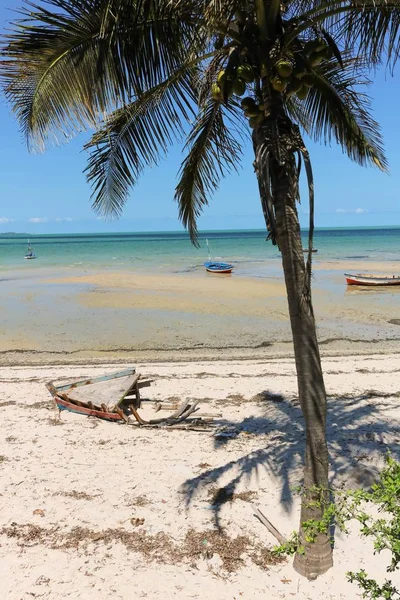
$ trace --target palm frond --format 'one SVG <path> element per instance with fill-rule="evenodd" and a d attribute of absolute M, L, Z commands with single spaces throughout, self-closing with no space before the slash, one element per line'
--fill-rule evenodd
<path fill-rule="evenodd" d="M 164 155 L 171 144 L 182 137 L 189 119 L 195 117 L 196 96 L 195 79 L 195 67 L 183 68 L 164 82 L 145 93 L 136 101 L 118 110 L 107 119 L 105 125 L 93 135 L 90 142 L 84 147 L 91 153 L 86 171 L 87 177 L 93 188 L 93 207 L 98 214 L 116 216 L 120 214 L 128 196 L 129 190 L 136 182 L 144 167 L 157 164 L 159 157 Z"/>
<path fill-rule="evenodd" d="M 225 108 L 222 104 L 210 100 L 198 116 L 190 133 L 185 148 L 189 149 L 188 154 L 181 166 L 179 182 L 176 189 L 175 198 L 179 206 L 179 216 L 184 225 L 188 229 L 192 242 L 197 246 L 197 219 L 201 213 L 204 206 L 208 204 L 209 197 L 218 187 L 220 179 L 233 170 L 237 170 L 241 154 L 241 147 L 238 139 L 234 135 L 235 131 L 239 131 L 241 126 L 241 117 L 238 107 L 232 102 Z"/>
<path fill-rule="evenodd" d="M 329 144 L 333 136 L 350 158 L 361 165 L 372 164 L 383 170 L 387 170 L 387 161 L 384 153 L 381 133 L 378 123 L 371 117 L 369 96 L 359 90 L 362 85 L 368 85 L 369 81 L 363 76 L 360 67 L 360 62 L 355 59 L 345 59 L 343 68 L 335 61 L 328 62 L 318 71 L 313 71 L 314 83 L 304 103 L 305 110 L 312 121 L 312 134 L 316 141 L 322 140 Z"/>
<path fill-rule="evenodd" d="M 194 52 L 196 47 L 196 28 L 187 24 L 169 0 L 143 0 L 139 3 L 128 0 L 44 0 L 41 5 L 26 3 L 21 12 L 22 18 L 13 23 L 11 32 L 6 35 L 2 52 L 1 75 L 9 99 L 30 145 L 43 149 L 49 136 L 59 142 L 58 134 L 62 130 L 68 138 L 75 130 L 98 125 L 105 113 L 115 109 L 165 80 L 186 60 L 188 52 Z"/>
<path fill-rule="evenodd" d="M 385 61 L 393 67 L 399 56 L 400 46 L 400 0 L 326 0 L 291 0 L 289 7 L 289 15 L 292 20 L 293 29 L 289 34 L 291 38 L 299 35 L 309 29 L 322 26 L 333 35 L 335 39 L 348 49 L 356 48 L 355 54 L 364 56 L 372 64 L 378 64 Z"/>

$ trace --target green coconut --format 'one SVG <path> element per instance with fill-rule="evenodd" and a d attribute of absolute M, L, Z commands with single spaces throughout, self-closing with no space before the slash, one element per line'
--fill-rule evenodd
<path fill-rule="evenodd" d="M 271 83 L 274 90 L 282 93 L 286 88 L 288 84 L 288 81 L 278 76 L 276 76 L 270 79 Z"/>
<path fill-rule="evenodd" d="M 257 106 L 256 104 L 254 107 L 249 108 L 244 111 L 244 116 L 248 117 L 247 118 L 260 116 L 259 115 L 260 113 Z"/>
<path fill-rule="evenodd" d="M 309 57 L 309 63 L 311 67 L 314 67 L 319 65 L 324 59 L 324 57 L 319 53 L 311 53 Z"/>
<path fill-rule="evenodd" d="M 309 40 L 304 46 L 304 53 L 308 55 L 315 51 L 318 44 L 317 40 L 313 39 L 314 40 Z"/>
<path fill-rule="evenodd" d="M 233 88 L 233 93 L 239 96 L 241 96 L 244 94 L 246 90 L 246 86 L 245 82 L 241 79 L 236 79 L 233 83 L 232 90 Z"/>
<path fill-rule="evenodd" d="M 240 79 L 244 80 L 246 83 L 250 83 L 254 81 L 255 77 L 253 68 L 249 65 L 240 65 L 237 69 L 237 77 Z"/>
<path fill-rule="evenodd" d="M 294 70 L 293 75 L 296 79 L 302 79 L 307 72 L 306 68 L 302 63 L 301 67 L 300 65 L 296 66 Z"/>
<path fill-rule="evenodd" d="M 315 39 L 315 48 L 314 48 L 316 52 L 320 52 L 324 50 L 325 49 L 327 45 L 325 40 L 323 38 L 319 37 Z"/>
<path fill-rule="evenodd" d="M 314 78 L 311 74 L 307 74 L 302 78 L 301 83 L 304 85 L 308 87 L 312 87 L 314 84 Z"/>
<path fill-rule="evenodd" d="M 291 96 L 295 94 L 301 89 L 303 85 L 302 80 L 294 79 L 290 82 L 290 83 L 286 89 L 287 96 Z"/>
<path fill-rule="evenodd" d="M 324 49 L 319 53 L 325 60 L 328 60 L 332 58 L 333 56 L 333 51 L 331 47 L 327 45 L 326 45 Z"/>
<path fill-rule="evenodd" d="M 297 91 L 297 96 L 300 100 L 304 100 L 307 96 L 309 91 L 309 88 L 306 86 L 302 86 L 298 92 Z"/>
<path fill-rule="evenodd" d="M 255 128 L 258 125 L 263 122 L 264 118 L 264 115 L 260 113 L 256 116 L 254 116 L 249 119 L 249 124 L 251 128 Z"/>
<path fill-rule="evenodd" d="M 293 79 L 290 84 L 290 88 L 294 90 L 296 93 L 302 86 L 302 80 L 297 79 Z"/>
<path fill-rule="evenodd" d="M 293 69 L 293 65 L 292 61 L 285 59 L 279 59 L 275 65 L 276 70 L 279 76 L 284 78 L 289 77 L 292 73 Z"/>
<path fill-rule="evenodd" d="M 244 111 L 245 110 L 252 108 L 256 106 L 256 103 L 253 97 L 247 96 L 241 100 L 241 107 Z"/>
<path fill-rule="evenodd" d="M 222 91 L 218 83 L 213 83 L 212 86 L 211 91 L 211 95 L 214 101 L 222 100 Z"/>

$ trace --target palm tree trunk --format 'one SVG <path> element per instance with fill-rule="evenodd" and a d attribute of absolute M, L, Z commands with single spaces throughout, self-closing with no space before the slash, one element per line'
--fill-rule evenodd
<path fill-rule="evenodd" d="M 318 535 L 313 543 L 307 543 L 301 524 L 310 519 L 320 520 L 323 513 L 323 505 L 328 499 L 328 453 L 326 439 L 326 396 L 310 293 L 305 293 L 305 265 L 296 204 L 298 185 L 297 172 L 294 154 L 290 150 L 284 163 L 273 157 L 267 170 L 271 181 L 265 181 L 265 169 L 257 170 L 261 193 L 270 188 L 274 208 L 276 239 L 281 253 L 286 286 L 297 374 L 299 399 L 305 422 L 306 440 L 304 475 L 304 493 L 302 497 L 300 528 L 300 536 L 305 553 L 295 555 L 294 566 L 297 572 L 311 579 L 327 571 L 332 565 L 332 551 L 328 531 Z M 265 140 L 262 129 L 254 135 L 255 148 L 257 157 L 257 142 L 271 144 L 271 138 Z M 309 504 L 323 500 L 317 506 Z"/>

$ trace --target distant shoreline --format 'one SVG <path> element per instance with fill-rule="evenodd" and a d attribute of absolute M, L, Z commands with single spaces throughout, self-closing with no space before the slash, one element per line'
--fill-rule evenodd
<path fill-rule="evenodd" d="M 163 234 L 179 235 L 189 239 L 189 235 L 186 230 L 155 230 L 125 231 L 110 231 L 106 232 L 102 231 L 88 232 L 47 232 L 35 233 L 13 232 L 0 232 L 0 237 L 32 237 L 59 236 L 94 236 L 133 235 L 165 235 Z M 378 225 L 350 226 L 322 227 L 315 227 L 315 232 L 322 231 L 346 231 L 369 230 L 393 230 L 400 229 L 400 223 L 395 225 Z M 213 229 L 199 230 L 199 236 L 210 234 L 223 233 L 242 233 L 246 232 L 253 233 L 267 233 L 264 228 L 251 228 L 247 229 Z M 308 227 L 305 226 L 300 228 L 303 233 L 308 233 Z"/>

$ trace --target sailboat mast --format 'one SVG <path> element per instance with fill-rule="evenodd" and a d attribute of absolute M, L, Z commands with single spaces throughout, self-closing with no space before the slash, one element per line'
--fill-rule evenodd
<path fill-rule="evenodd" d="M 208 239 L 206 239 L 206 243 L 208 251 L 208 260 L 211 261 L 210 249 L 209 246 Z"/>

